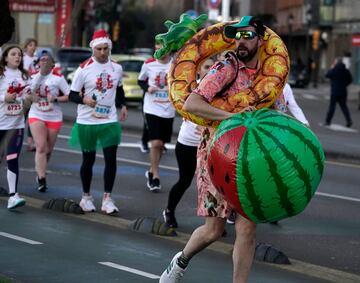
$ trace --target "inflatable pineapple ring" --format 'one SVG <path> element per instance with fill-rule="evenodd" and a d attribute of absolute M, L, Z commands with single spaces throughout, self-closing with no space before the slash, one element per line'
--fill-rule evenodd
<path fill-rule="evenodd" d="M 196 77 L 198 66 L 207 58 L 215 55 L 221 52 L 235 48 L 235 40 L 228 38 L 224 35 L 224 30 L 225 26 L 236 22 L 229 22 L 227 23 L 221 23 L 210 26 L 198 32 L 189 39 L 185 43 L 177 53 L 173 61 L 168 75 L 169 93 L 170 99 L 178 112 L 185 118 L 199 125 L 217 127 L 219 121 L 208 120 L 204 119 L 182 110 L 185 100 L 197 86 Z M 266 28 L 264 43 L 261 48 L 259 54 L 261 67 L 258 74 L 250 87 L 236 94 L 229 97 L 215 97 L 211 103 L 212 107 L 213 106 L 232 113 L 238 112 L 248 106 L 254 106 L 258 109 L 268 107 L 272 105 L 281 93 L 287 78 L 289 70 L 289 56 L 285 45 L 278 35 L 270 29 Z"/>

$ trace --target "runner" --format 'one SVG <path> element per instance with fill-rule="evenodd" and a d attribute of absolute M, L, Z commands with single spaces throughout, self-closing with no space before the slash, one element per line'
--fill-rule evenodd
<path fill-rule="evenodd" d="M 4 49 L 0 61 L 0 140 L 5 141 L 6 149 L 7 171 L 7 176 L 9 195 L 7 209 L 13 209 L 25 205 L 25 199 L 21 198 L 17 192 L 17 188 L 19 177 L 19 157 L 22 145 L 24 133 L 24 106 L 31 100 L 30 89 L 30 77 L 27 72 L 23 67 L 23 56 L 21 48 L 16 45 L 11 45 Z"/>
<path fill-rule="evenodd" d="M 77 119 L 72 131 L 70 143 L 73 146 L 80 144 L 83 158 L 80 173 L 82 184 L 83 194 L 80 205 L 85 212 L 94 212 L 96 209 L 90 192 L 90 188 L 92 177 L 92 170 L 96 156 L 96 149 L 102 148 L 105 162 L 104 177 L 104 192 L 101 210 L 107 214 L 117 213 L 118 209 L 115 205 L 110 195 L 111 195 L 116 175 L 117 165 L 116 155 L 118 146 L 120 142 L 121 128 L 118 118 L 116 106 L 120 108 L 120 120 L 123 121 L 127 118 L 127 109 L 125 103 L 124 91 L 122 85 L 122 79 L 123 71 L 120 65 L 110 60 L 110 55 L 112 44 L 105 30 L 99 30 L 94 32 L 90 46 L 93 51 L 93 56 L 81 64 L 75 73 L 71 87 L 71 91 L 69 96 L 70 100 L 78 104 Z"/>
<path fill-rule="evenodd" d="M 38 58 L 35 56 L 35 52 L 37 47 L 37 40 L 33 38 L 29 38 L 25 40 L 24 45 L 24 50 L 23 48 L 24 55 L 23 59 L 24 63 L 24 69 L 27 70 L 30 75 L 37 73 L 38 69 L 37 65 L 36 64 Z M 35 151 L 35 147 L 33 138 L 30 127 L 28 124 L 27 137 L 27 151 Z"/>
<path fill-rule="evenodd" d="M 151 165 L 149 170 L 145 174 L 147 181 L 147 186 L 151 192 L 157 192 L 161 189 L 159 173 L 159 165 L 164 149 L 164 144 L 171 141 L 173 121 L 175 114 L 175 110 L 168 97 L 167 80 L 167 73 L 170 67 L 171 58 L 168 54 L 159 60 L 155 59 L 146 61 L 143 65 L 137 81 L 141 87 L 146 90 L 143 109 L 149 133 L 149 139 L 151 144 L 150 153 L 150 161 Z M 155 50 L 161 48 L 161 45 L 155 43 Z"/>
<path fill-rule="evenodd" d="M 39 59 L 38 63 L 40 70 L 33 78 L 31 87 L 33 95 L 33 102 L 28 117 L 29 123 L 36 147 L 35 160 L 35 167 L 37 174 L 36 180 L 39 192 L 45 192 L 47 189 L 46 176 L 46 169 L 59 132 L 62 125 L 62 111 L 58 103 L 61 102 L 67 102 L 70 89 L 66 81 L 63 76 L 59 75 L 53 71 L 55 62 L 53 58 L 46 52 L 44 52 Z M 62 96 L 58 96 L 61 92 Z"/>
<path fill-rule="evenodd" d="M 163 213 L 164 220 L 168 227 L 177 228 L 178 224 L 175 215 L 175 210 L 183 195 L 190 186 L 196 170 L 196 160 L 197 148 L 200 142 L 202 127 L 195 124 L 185 119 L 183 119 L 175 148 L 175 152 L 179 170 L 179 178 L 176 184 L 174 184 L 169 193 L 167 206 Z M 199 71 L 199 81 L 206 75 L 210 68 L 214 63 L 214 59 L 208 58 L 202 64 Z"/>

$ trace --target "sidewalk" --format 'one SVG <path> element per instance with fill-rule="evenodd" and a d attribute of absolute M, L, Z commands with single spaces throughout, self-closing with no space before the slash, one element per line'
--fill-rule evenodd
<path fill-rule="evenodd" d="M 321 124 L 324 118 L 320 112 L 316 109 L 309 109 L 303 108 L 304 112 L 306 112 L 308 119 L 315 122 L 311 123 L 311 128 L 322 143 L 326 158 L 337 159 L 341 159 L 357 163 L 360 163 L 360 111 L 357 109 L 358 105 L 358 92 L 360 88 L 357 86 L 352 86 L 349 89 L 349 105 L 354 123 L 353 127 L 350 129 L 345 128 L 335 124 L 330 128 L 325 127 Z M 143 119 L 140 107 L 132 104 L 128 109 L 128 120 L 121 123 L 124 130 L 136 131 L 141 133 L 143 125 Z M 321 84 L 316 88 L 312 88 L 311 86 L 305 89 L 294 89 L 294 93 L 301 92 L 312 94 L 315 96 L 330 96 L 329 84 Z M 75 121 L 77 105 L 71 102 L 63 105 L 62 106 L 64 117 L 64 121 L 71 123 Z M 181 115 L 176 115 L 173 128 L 173 137 L 172 142 L 175 142 L 179 131 L 182 120 Z"/>

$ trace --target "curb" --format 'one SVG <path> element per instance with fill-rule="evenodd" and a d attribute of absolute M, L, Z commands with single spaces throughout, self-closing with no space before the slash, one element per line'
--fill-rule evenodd
<path fill-rule="evenodd" d="M 295 259 L 289 258 L 291 264 L 275 264 L 255 261 L 259 264 L 265 264 L 280 269 L 307 275 L 317 278 L 327 280 L 331 282 L 338 282 L 347 283 L 360 282 L 360 275 L 317 265 L 300 261 Z M 66 213 L 60 213 L 63 215 L 107 225 L 122 229 L 128 229 L 132 221 L 117 217 L 110 217 L 106 215 L 95 213 L 81 215 Z M 205 249 L 231 256 L 234 245 L 218 241 Z M 166 237 L 148 233 L 151 238 L 151 236 L 160 238 L 164 240 L 170 240 L 185 245 L 191 235 L 177 231 L 177 237 Z M 34 208 L 41 209 L 45 201 L 26 196 L 27 206 Z M 6 203 L 5 197 L 0 197 L 0 203 Z M 55 214 L 59 212 L 51 212 Z"/>

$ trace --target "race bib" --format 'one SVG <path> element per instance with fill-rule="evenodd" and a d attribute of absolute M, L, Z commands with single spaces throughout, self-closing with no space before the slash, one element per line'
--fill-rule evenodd
<path fill-rule="evenodd" d="M 52 110 L 53 108 L 53 103 L 48 101 L 48 99 L 43 97 L 42 98 L 41 97 L 37 103 L 36 101 L 36 105 L 35 103 L 37 109 L 43 112 L 47 112 Z"/>
<path fill-rule="evenodd" d="M 96 104 L 96 105 L 93 112 L 93 116 L 100 119 L 108 118 L 110 114 L 111 110 L 111 106 L 99 104 Z"/>
<path fill-rule="evenodd" d="M 168 96 L 168 91 L 158 91 L 156 92 L 155 93 L 155 98 L 158 100 L 169 101 Z"/>
<path fill-rule="evenodd" d="M 23 112 L 23 102 L 22 100 L 11 103 L 5 103 L 5 114 L 9 116 L 17 116 L 22 114 Z"/>

